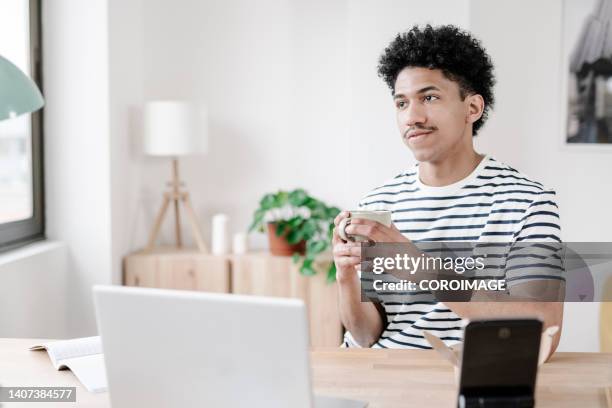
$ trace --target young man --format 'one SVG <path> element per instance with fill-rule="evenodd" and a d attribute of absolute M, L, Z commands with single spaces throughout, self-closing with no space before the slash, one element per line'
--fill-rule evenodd
<path fill-rule="evenodd" d="M 398 36 L 385 50 L 380 60 L 379 74 L 391 89 L 397 115 L 397 124 L 403 141 L 413 153 L 419 164 L 370 192 L 360 203 L 360 208 L 370 210 L 392 210 L 393 224 L 390 228 L 369 220 L 353 219 L 346 229 L 346 233 L 362 235 L 375 242 L 467 241 L 472 242 L 561 242 L 558 211 L 554 192 L 512 168 L 474 150 L 473 138 L 482 127 L 494 102 L 493 92 L 494 78 L 492 62 L 479 42 L 467 33 L 453 26 L 416 28 Z M 361 251 L 359 243 L 344 242 L 334 230 L 333 251 L 336 265 L 342 321 L 347 329 L 344 345 L 348 347 L 430 348 L 422 333 L 422 329 L 429 329 L 449 345 L 461 340 L 464 319 L 536 316 L 548 327 L 562 324 L 563 303 L 553 302 L 384 302 L 380 304 L 361 301 L 361 286 L 358 271 Z M 512 276 L 514 287 L 519 287 L 527 281 L 548 284 L 546 274 L 517 274 Z M 558 346 L 560 329 L 553 342 L 553 351 Z M 336 225 L 349 214 L 343 212 L 336 219 Z"/>

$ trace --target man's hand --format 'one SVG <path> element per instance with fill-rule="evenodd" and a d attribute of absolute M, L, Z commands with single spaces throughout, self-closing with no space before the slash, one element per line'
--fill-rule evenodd
<path fill-rule="evenodd" d="M 364 236 L 369 240 L 374 242 L 395 243 L 407 243 L 411 241 L 403 235 L 395 226 L 393 223 L 388 227 L 378 222 L 366 219 L 352 218 L 349 225 L 346 227 L 345 231 L 347 234 Z"/>
<path fill-rule="evenodd" d="M 354 279 L 356 271 L 359 267 L 361 260 L 361 250 L 360 243 L 354 242 L 346 242 L 341 239 L 337 231 L 339 223 L 350 215 L 350 213 L 346 211 L 342 211 L 334 220 L 335 227 L 333 232 L 332 243 L 332 248 L 334 260 L 336 267 L 336 278 L 338 282 L 341 282 Z"/>
<path fill-rule="evenodd" d="M 336 266 L 336 273 L 337 281 L 341 282 L 348 279 L 354 279 L 356 271 L 361 263 L 361 244 L 358 242 L 346 242 L 341 239 L 337 230 L 339 223 L 345 218 L 349 217 L 350 213 L 346 211 L 342 211 L 334 220 L 335 227 L 332 240 L 333 252 L 334 259 Z M 405 242 L 409 242 L 393 224 L 389 227 L 375 221 L 365 219 L 351 218 L 350 224 L 346 227 L 345 232 L 349 234 L 361 235 L 374 242 L 393 242 L 398 243 Z"/>
<path fill-rule="evenodd" d="M 357 242 L 345 242 L 339 237 L 337 229 L 340 222 L 349 216 L 349 212 L 344 211 L 338 215 L 334 221 L 335 225 L 332 241 L 334 261 L 336 265 L 336 277 L 338 284 L 340 315 L 343 324 L 351 334 L 354 340 L 363 347 L 369 347 L 377 341 L 387 323 L 386 315 L 382 306 L 369 302 L 362 302 L 362 294 L 360 282 L 357 273 L 361 260 L 361 244 Z"/>

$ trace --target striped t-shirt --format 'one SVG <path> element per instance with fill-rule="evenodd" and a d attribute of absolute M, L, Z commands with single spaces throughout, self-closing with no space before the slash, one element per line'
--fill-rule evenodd
<path fill-rule="evenodd" d="M 415 243 L 436 241 L 451 242 L 497 243 L 502 242 L 561 242 L 559 216 L 554 192 L 512 168 L 486 155 L 473 172 L 462 180 L 448 186 L 434 187 L 421 184 L 418 164 L 368 193 L 360 203 L 360 208 L 368 210 L 391 210 L 394 225 L 408 238 Z M 390 302 L 383 302 L 388 324 L 378 341 L 371 347 L 378 348 L 412 348 L 427 349 L 431 348 L 421 332 L 426 329 L 440 338 L 449 346 L 461 341 L 465 322 L 442 303 L 434 301 L 416 302 Z M 507 284 L 527 279 L 559 278 L 557 274 L 522 268 L 508 273 Z M 344 347 L 360 347 L 347 331 L 344 342 Z"/>

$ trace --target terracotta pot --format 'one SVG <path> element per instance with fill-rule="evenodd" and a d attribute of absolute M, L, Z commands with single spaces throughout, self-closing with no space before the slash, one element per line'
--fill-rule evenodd
<path fill-rule="evenodd" d="M 276 235 L 276 223 L 268 223 L 267 225 L 270 250 L 271 254 L 281 256 L 292 256 L 296 252 L 302 255 L 304 255 L 306 247 L 306 241 L 303 240 L 296 244 L 291 245 L 287 242 L 286 237 L 287 232 L 280 236 Z"/>

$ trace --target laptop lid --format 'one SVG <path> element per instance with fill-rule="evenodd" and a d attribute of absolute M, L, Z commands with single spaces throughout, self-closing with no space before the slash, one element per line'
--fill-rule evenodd
<path fill-rule="evenodd" d="M 310 408 L 312 402 L 308 345 L 308 329 L 304 304 L 300 300 L 115 286 L 94 286 L 94 296 L 98 326 L 102 339 L 111 403 L 114 408 L 145 406 L 151 408 L 184 407 L 298 407 Z"/>

